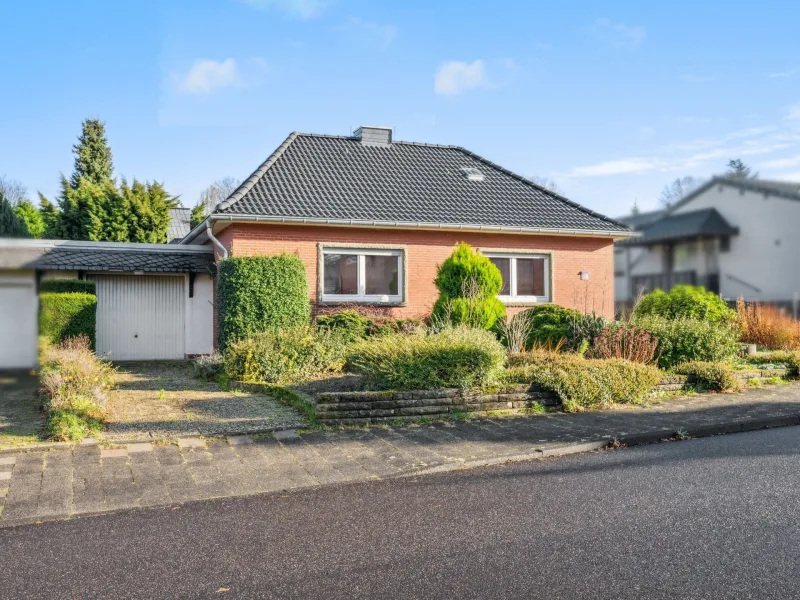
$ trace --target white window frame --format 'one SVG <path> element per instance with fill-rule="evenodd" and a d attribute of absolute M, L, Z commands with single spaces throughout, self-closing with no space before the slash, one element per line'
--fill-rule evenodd
<path fill-rule="evenodd" d="M 510 293 L 507 295 L 498 295 L 497 298 L 505 303 L 551 303 L 550 275 L 551 263 L 551 256 L 547 254 L 512 253 L 492 252 L 485 252 L 484 255 L 488 258 L 499 258 L 510 259 L 509 270 L 510 274 L 509 289 Z M 516 294 L 517 286 L 517 259 L 540 259 L 544 261 L 544 268 L 543 272 L 544 280 L 544 296 L 521 296 Z"/>
<path fill-rule="evenodd" d="M 384 249 L 333 247 L 325 246 L 322 251 L 322 258 L 320 266 L 321 274 L 320 281 L 321 287 L 321 302 L 351 302 L 366 303 L 399 304 L 403 302 L 405 281 L 403 270 L 404 266 L 403 250 L 395 249 Z M 325 256 L 330 254 L 345 255 L 357 255 L 358 289 L 358 294 L 329 294 L 324 292 L 325 278 Z M 397 258 L 398 268 L 398 295 L 366 295 L 366 256 L 393 256 Z"/>

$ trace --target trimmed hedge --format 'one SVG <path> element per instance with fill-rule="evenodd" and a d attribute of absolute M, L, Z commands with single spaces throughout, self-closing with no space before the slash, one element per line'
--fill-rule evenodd
<path fill-rule="evenodd" d="M 685 285 L 678 285 L 667 293 L 658 289 L 644 296 L 635 308 L 635 317 L 654 316 L 663 317 L 668 319 L 687 318 L 701 319 L 722 324 L 732 321 L 735 317 L 735 313 L 719 295 L 709 291 L 702 287 Z"/>
<path fill-rule="evenodd" d="M 298 256 L 285 254 L 271 256 L 235 257 L 221 262 L 219 266 L 218 309 L 220 346 L 223 350 L 234 342 L 268 330 L 310 324 L 311 309 L 305 267 Z"/>
<path fill-rule="evenodd" d="M 682 363 L 695 361 L 716 362 L 727 360 L 734 357 L 739 350 L 739 328 L 735 324 L 725 323 L 714 323 L 713 321 L 688 318 L 669 319 L 651 316 L 634 319 L 635 325 L 649 332 L 659 340 L 659 354 L 658 365 L 662 368 L 670 368 Z"/>
<path fill-rule="evenodd" d="M 71 279 L 50 279 L 41 281 L 39 288 L 40 293 L 79 293 L 96 295 L 96 286 L 95 281 Z"/>
<path fill-rule="evenodd" d="M 704 390 L 723 391 L 733 391 L 741 388 L 741 383 L 730 364 L 722 362 L 711 362 L 695 361 L 681 364 L 674 368 L 673 371 L 678 374 L 687 376 L 694 379 L 694 383 Z"/>
<path fill-rule="evenodd" d="M 97 299 L 93 294 L 73 293 L 44 293 L 39 296 L 40 305 L 39 326 L 40 334 L 53 343 L 58 344 L 69 338 L 84 334 L 90 339 L 92 349 L 95 347 L 96 335 L 96 315 Z"/>

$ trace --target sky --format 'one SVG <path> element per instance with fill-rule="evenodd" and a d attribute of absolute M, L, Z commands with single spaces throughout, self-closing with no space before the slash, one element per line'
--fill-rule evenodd
<path fill-rule="evenodd" d="M 740 157 L 764 178 L 800 180 L 800 4 L 793 2 L 692 1 L 654 2 L 537 2 L 310 0 L 141 0 L 137 2 L 0 0 L 0 69 L 5 83 L 0 99 L 0 173 L 52 198 L 58 194 L 60 174 L 72 172 L 72 149 L 85 117 L 104 119 L 118 177 L 160 181 L 187 206 L 193 206 L 205 186 L 222 177 L 247 178 L 292 131 L 347 135 L 359 125 L 391 125 L 396 139 L 459 145 L 524 176 L 550 178 L 568 198 L 609 216 L 627 215 L 635 202 L 641 210 L 656 209 L 661 188 L 680 176 L 706 178 L 724 171 L 728 160 Z"/>

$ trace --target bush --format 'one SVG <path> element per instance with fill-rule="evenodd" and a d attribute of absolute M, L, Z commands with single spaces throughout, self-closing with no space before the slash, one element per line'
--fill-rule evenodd
<path fill-rule="evenodd" d="M 209 381 L 216 380 L 219 375 L 223 374 L 225 370 L 223 356 L 216 352 L 209 355 L 203 355 L 196 358 L 192 361 L 192 365 L 195 376 Z"/>
<path fill-rule="evenodd" d="M 737 303 L 737 312 L 738 320 L 741 330 L 741 341 L 750 344 L 755 344 L 760 348 L 772 350 L 795 350 L 800 349 L 800 323 L 791 316 L 783 313 L 777 307 L 755 303 L 748 304 L 740 299 Z"/>
<path fill-rule="evenodd" d="M 371 311 L 366 307 L 361 309 L 349 308 L 332 313 L 318 316 L 316 322 L 318 327 L 339 332 L 345 342 L 352 343 L 373 336 L 386 335 L 396 333 L 411 333 L 425 328 L 424 322 L 417 319 L 396 319 L 377 312 Z"/>
<path fill-rule="evenodd" d="M 44 293 L 39 295 L 40 307 L 39 324 L 40 334 L 56 344 L 60 343 L 71 337 L 85 335 L 90 341 L 91 347 L 94 347 L 96 335 L 96 315 L 97 299 L 93 294 L 74 293 Z"/>
<path fill-rule="evenodd" d="M 678 285 L 668 293 L 658 290 L 644 296 L 634 308 L 634 317 L 653 316 L 663 317 L 668 319 L 687 318 L 701 319 L 717 323 L 728 323 L 736 316 L 720 296 L 701 287 L 682 285 Z"/>
<path fill-rule="evenodd" d="M 501 371 L 505 356 L 504 348 L 491 332 L 460 326 L 429 335 L 419 334 L 378 337 L 367 340 L 353 347 L 348 356 L 348 364 L 351 369 L 361 374 L 372 384 L 389 389 L 425 389 L 456 388 L 467 389 L 491 384 L 496 380 Z"/>
<path fill-rule="evenodd" d="M 107 392 L 115 383 L 116 371 L 106 362 L 97 359 L 91 349 L 90 339 L 86 336 L 73 337 L 57 345 L 44 344 L 42 352 L 41 382 L 42 392 L 46 395 L 48 417 L 47 430 L 49 437 L 61 440 L 79 440 L 88 435 L 94 435 L 99 432 L 105 417 L 105 408 L 107 401 Z"/>
<path fill-rule="evenodd" d="M 716 323 L 706 320 L 687 318 L 668 319 L 660 317 L 646 317 L 636 319 L 635 325 L 649 332 L 659 340 L 659 354 L 658 365 L 663 368 L 671 368 L 681 363 L 694 361 L 715 362 L 727 360 L 735 356 L 739 349 L 739 329 L 735 324 L 725 323 Z"/>
<path fill-rule="evenodd" d="M 722 391 L 738 390 L 741 386 L 741 382 L 736 376 L 731 364 L 720 362 L 694 361 L 680 364 L 673 369 L 676 374 L 686 375 L 694 383 L 703 389 L 709 390 Z"/>
<path fill-rule="evenodd" d="M 523 311 L 531 318 L 531 331 L 526 346 L 528 348 L 558 343 L 562 339 L 567 340 L 570 335 L 570 329 L 571 323 L 583 315 L 576 310 L 553 304 L 546 304 Z"/>
<path fill-rule="evenodd" d="M 267 330 L 308 324 L 310 320 L 310 303 L 305 268 L 299 257 L 287 254 L 274 256 L 234 257 L 221 262 L 219 268 L 219 343 L 223 350 L 234 341 L 244 339 Z"/>
<path fill-rule="evenodd" d="M 96 286 L 94 281 L 87 280 L 67 279 L 48 279 L 41 281 L 39 288 L 39 293 L 79 293 L 96 295 Z"/>
<path fill-rule="evenodd" d="M 518 313 L 511 318 L 504 318 L 497 321 L 495 328 L 501 341 L 506 347 L 510 354 L 515 354 L 523 351 L 530 335 L 532 316 L 528 311 L 523 311 Z"/>
<path fill-rule="evenodd" d="M 505 305 L 496 298 L 502 287 L 502 276 L 499 270 L 488 258 L 473 250 L 471 246 L 462 242 L 438 269 L 435 282 L 441 294 L 433 306 L 432 320 L 439 324 L 465 325 L 483 329 L 491 329 L 499 318 L 505 317 L 506 312 Z"/>
<path fill-rule="evenodd" d="M 589 351 L 588 356 L 592 358 L 605 359 L 617 358 L 639 363 L 649 364 L 657 361 L 659 346 L 659 340 L 649 332 L 633 325 L 621 323 L 615 323 L 604 328 L 600 334 L 596 336 Z"/>
<path fill-rule="evenodd" d="M 224 362 L 226 374 L 233 380 L 250 383 L 286 383 L 299 381 L 339 371 L 344 367 L 344 352 L 345 344 L 341 335 L 333 331 L 305 325 L 257 333 L 248 338 L 231 343 L 224 353 Z"/>
<path fill-rule="evenodd" d="M 537 385 L 558 395 L 566 411 L 575 412 L 587 409 L 608 407 L 615 403 L 638 403 L 661 381 L 661 372 L 654 366 L 617 359 L 586 359 L 573 354 L 560 354 L 538 350 L 517 355 L 509 359 L 508 381 Z"/>
<path fill-rule="evenodd" d="M 567 348 L 582 353 L 591 348 L 595 341 L 610 324 L 605 318 L 597 316 L 594 314 L 583 314 L 572 320 L 569 326 L 569 332 L 566 341 Z"/>

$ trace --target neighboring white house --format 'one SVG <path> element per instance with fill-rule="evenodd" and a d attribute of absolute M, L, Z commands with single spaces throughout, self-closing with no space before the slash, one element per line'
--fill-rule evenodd
<path fill-rule="evenodd" d="M 615 244 L 615 293 L 618 306 L 629 305 L 640 290 L 669 289 L 678 284 L 702 285 L 729 300 L 740 298 L 795 307 L 800 296 L 800 269 L 797 264 L 800 253 L 800 183 L 729 177 L 715 177 L 667 210 L 630 216 L 620 219 L 641 233 L 641 237 Z"/>
<path fill-rule="evenodd" d="M 215 271 L 213 250 L 209 246 L 0 239 L 0 369 L 29 369 L 37 366 L 38 288 L 42 278 L 87 278 L 95 281 L 97 296 L 97 354 L 116 360 L 182 359 L 192 355 L 209 354 L 213 351 L 213 275 Z"/>

